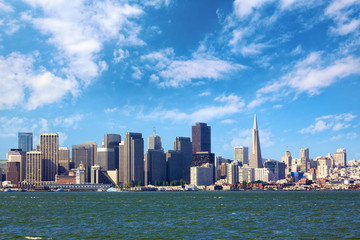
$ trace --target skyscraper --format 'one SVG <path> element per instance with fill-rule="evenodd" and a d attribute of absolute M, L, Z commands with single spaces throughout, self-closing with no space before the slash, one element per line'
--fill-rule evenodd
<path fill-rule="evenodd" d="M 25 152 L 32 151 L 33 149 L 33 135 L 32 133 L 20 132 L 18 134 L 18 149 L 20 149 Z"/>
<path fill-rule="evenodd" d="M 203 152 L 207 151 L 207 152 L 211 153 L 211 128 L 209 125 L 208 127 L 206 123 L 201 123 L 197 122 L 195 126 L 192 126 L 192 153 Z"/>
<path fill-rule="evenodd" d="M 162 148 L 161 137 L 157 136 L 154 132 L 154 135 L 153 136 L 149 136 L 148 139 L 148 149 L 157 150 L 162 150 Z"/>
<path fill-rule="evenodd" d="M 254 123 L 252 135 L 252 142 L 251 149 L 249 166 L 252 168 L 261 168 L 263 167 L 262 160 L 260 144 L 257 121 L 256 115 L 255 113 L 254 119 Z"/>
<path fill-rule="evenodd" d="M 59 155 L 59 135 L 54 133 L 49 133 L 45 134 L 40 134 L 40 147 L 42 154 L 43 168 L 43 172 L 42 177 L 43 181 L 55 181 L 55 177 L 58 173 Z"/>
<path fill-rule="evenodd" d="M 149 185 L 150 184 L 154 185 L 157 183 L 163 184 L 162 183 L 167 180 L 167 173 L 166 156 L 163 150 L 160 150 L 148 149 L 145 154 L 144 159 L 144 171 L 145 185 Z"/>
<path fill-rule="evenodd" d="M 248 147 L 240 146 L 235 146 L 234 149 L 234 159 L 235 161 L 239 161 L 243 164 L 241 165 L 248 164 L 249 164 Z"/>
<path fill-rule="evenodd" d="M 123 179 L 118 179 L 122 184 L 127 185 L 132 181 L 136 185 L 144 183 L 144 141 L 141 133 L 127 133 L 124 142 L 124 147 L 120 146 L 119 157 L 119 165 L 120 171 L 119 176 Z"/>
<path fill-rule="evenodd" d="M 85 182 L 90 182 L 91 180 L 91 165 L 92 167 L 91 160 L 91 147 L 90 145 L 82 144 L 80 145 L 72 145 L 72 159 L 75 168 L 79 168 L 82 165 L 84 169 L 85 173 Z"/>
<path fill-rule="evenodd" d="M 59 147 L 59 174 L 65 173 L 65 172 L 70 170 L 70 150 L 66 147 Z"/>
<path fill-rule="evenodd" d="M 344 149 L 337 149 L 337 150 L 334 154 L 335 166 L 338 168 L 342 167 L 346 167 L 346 161 L 347 163 L 346 154 L 346 149 L 342 148 Z"/>
<path fill-rule="evenodd" d="M 286 169 L 285 172 L 286 175 L 290 174 L 292 170 L 291 171 L 292 159 L 291 153 L 290 151 L 286 151 L 284 156 L 282 158 L 282 162 L 286 165 L 285 168 Z"/>
<path fill-rule="evenodd" d="M 109 161 L 114 163 L 114 165 L 113 169 L 107 169 L 110 170 L 119 169 L 119 145 L 121 142 L 121 135 L 119 134 L 105 134 L 104 137 L 104 148 L 113 149 L 114 149 L 114 152 L 113 159 L 109 159 L 111 160 Z M 111 152 L 111 150 L 108 151 Z"/>
<path fill-rule="evenodd" d="M 19 177 L 20 177 L 18 181 L 22 181 L 25 180 L 26 176 L 26 152 L 20 150 L 22 149 L 12 149 L 6 154 L 6 158 L 8 159 L 8 162 L 19 162 L 20 169 L 20 173 Z"/>
<path fill-rule="evenodd" d="M 182 165 L 183 163 L 182 171 L 183 171 L 182 175 L 182 179 L 189 183 L 190 181 L 190 168 L 192 165 L 192 143 L 189 137 L 176 137 L 174 143 L 174 150 L 179 151 L 181 152 L 182 156 Z"/>
<path fill-rule="evenodd" d="M 38 151 L 31 151 L 26 153 L 26 182 L 29 186 L 30 187 L 39 186 L 41 185 L 42 175 L 42 161 L 43 157 L 42 156 L 42 152 Z"/>
<path fill-rule="evenodd" d="M 300 171 L 304 172 L 304 173 L 308 171 L 310 163 L 309 152 L 309 148 L 301 148 L 300 151 Z"/>

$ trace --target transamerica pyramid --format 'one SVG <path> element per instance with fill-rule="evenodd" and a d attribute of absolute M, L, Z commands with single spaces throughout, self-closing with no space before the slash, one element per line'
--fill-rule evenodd
<path fill-rule="evenodd" d="M 250 155 L 250 159 L 249 164 L 250 168 L 263 168 L 261 152 L 260 146 L 260 142 L 258 130 L 256 114 L 255 113 L 254 119 L 254 123 L 252 135 L 252 142 Z"/>

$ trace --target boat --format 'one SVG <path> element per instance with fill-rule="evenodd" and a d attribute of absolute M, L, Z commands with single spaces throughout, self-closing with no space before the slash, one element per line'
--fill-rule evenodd
<path fill-rule="evenodd" d="M 108 189 L 107 188 L 106 192 L 123 192 L 120 188 L 116 188 L 112 187 Z"/>
<path fill-rule="evenodd" d="M 66 191 L 62 188 L 58 188 L 57 190 L 56 188 L 56 192 L 64 192 Z"/>

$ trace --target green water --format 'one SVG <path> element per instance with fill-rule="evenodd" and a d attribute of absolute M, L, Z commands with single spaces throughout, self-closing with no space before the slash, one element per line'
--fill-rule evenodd
<path fill-rule="evenodd" d="M 156 239 L 360 239 L 360 192 L 145 192 L 111 193 L 98 192 L 90 193 L 52 193 L 0 193 L 0 239 Z"/>

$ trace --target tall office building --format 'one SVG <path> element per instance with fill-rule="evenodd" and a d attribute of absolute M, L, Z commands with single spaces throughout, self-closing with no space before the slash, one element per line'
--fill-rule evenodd
<path fill-rule="evenodd" d="M 114 153 L 113 160 L 109 160 L 112 162 L 114 162 L 114 166 L 113 169 L 108 169 L 111 170 L 119 169 L 119 145 L 121 142 L 121 135 L 119 134 L 105 134 L 104 137 L 104 148 L 113 149 L 114 149 Z M 109 151 L 111 151 L 110 149 Z"/>
<path fill-rule="evenodd" d="M 154 132 L 154 135 L 153 136 L 149 136 L 148 139 L 148 149 L 157 150 L 162 150 L 162 148 L 161 137 L 157 136 Z"/>
<path fill-rule="evenodd" d="M 309 153 L 309 149 L 307 148 L 301 148 L 300 151 L 300 171 L 304 172 L 304 173 L 308 171 L 309 169 L 310 162 Z"/>
<path fill-rule="evenodd" d="M 144 159 L 144 171 L 145 185 L 154 185 L 157 183 L 163 184 L 162 183 L 167 180 L 167 171 L 166 156 L 163 150 L 160 150 L 148 149 L 145 154 Z"/>
<path fill-rule="evenodd" d="M 181 152 L 180 151 L 172 150 L 168 150 L 166 151 L 167 171 L 167 179 L 170 183 L 170 181 L 179 180 L 183 179 L 183 166 L 184 168 L 183 160 L 183 156 Z"/>
<path fill-rule="evenodd" d="M 91 160 L 91 155 L 92 157 L 91 150 L 91 146 L 89 145 L 82 144 L 80 145 L 72 145 L 72 160 L 74 164 L 74 168 L 78 168 L 81 166 L 83 166 L 85 173 L 85 182 L 91 182 L 91 165 L 92 167 Z"/>
<path fill-rule="evenodd" d="M 128 185 L 131 181 L 136 185 L 144 183 L 144 141 L 141 133 L 126 133 L 126 135 L 123 146 L 120 143 L 119 148 L 119 167 L 120 171 L 119 176 L 120 177 L 119 181 L 124 185 Z"/>
<path fill-rule="evenodd" d="M 260 144 L 257 121 L 256 115 L 255 113 L 254 119 L 254 123 L 252 135 L 252 142 L 250 155 L 250 159 L 249 166 L 252 168 L 261 168 L 263 167 L 262 160 Z"/>
<path fill-rule="evenodd" d="M 209 125 L 208 127 L 206 123 L 196 123 L 195 126 L 192 126 L 192 153 L 203 152 L 207 151 L 207 152 L 211 153 L 211 128 Z"/>
<path fill-rule="evenodd" d="M 26 182 L 30 188 L 32 187 L 39 186 L 41 185 L 42 177 L 42 158 L 43 160 L 42 152 L 38 151 L 30 151 L 26 153 Z"/>
<path fill-rule="evenodd" d="M 346 167 L 347 160 L 346 157 L 346 149 L 342 148 L 344 149 L 337 149 L 337 150 L 334 154 L 335 166 L 339 168 L 344 167 Z"/>
<path fill-rule="evenodd" d="M 66 147 L 59 147 L 59 174 L 62 174 L 70 170 L 70 150 Z"/>
<path fill-rule="evenodd" d="M 248 149 L 248 147 L 240 146 L 235 146 L 234 149 L 234 160 L 242 163 L 242 165 L 247 164 L 249 164 Z"/>
<path fill-rule="evenodd" d="M 182 165 L 183 163 L 182 171 L 183 171 L 182 175 L 182 179 L 189 183 L 190 181 L 190 168 L 192 165 L 192 143 L 189 137 L 176 137 L 174 143 L 174 150 L 179 151 L 181 152 L 182 156 Z"/>
<path fill-rule="evenodd" d="M 20 132 L 18 134 L 18 149 L 20 149 L 25 152 L 32 151 L 33 149 L 33 135 L 32 133 Z"/>
<path fill-rule="evenodd" d="M 114 148 L 98 148 L 97 151 L 97 165 L 101 167 L 101 169 L 106 171 L 111 170 L 115 170 L 115 152 Z"/>
<path fill-rule="evenodd" d="M 20 179 L 20 162 L 12 161 L 8 161 L 6 164 L 6 180 L 8 183 L 9 181 L 11 185 L 16 187 L 19 185 Z"/>
<path fill-rule="evenodd" d="M 8 162 L 18 162 L 20 167 L 19 171 L 19 180 L 20 182 L 25 180 L 26 176 L 26 152 L 25 152 L 20 149 L 11 149 L 11 150 L 7 152 L 6 157 L 8 160 Z M 11 168 L 11 171 L 15 170 L 13 169 L 15 168 Z"/>
<path fill-rule="evenodd" d="M 291 153 L 290 151 L 286 151 L 284 156 L 282 157 L 282 161 L 285 165 L 285 173 L 286 175 L 290 174 L 292 170 L 291 171 L 292 159 Z"/>
<path fill-rule="evenodd" d="M 55 177 L 58 173 L 59 155 L 59 135 L 54 133 L 49 133 L 45 134 L 40 134 L 40 148 L 42 153 L 43 169 L 43 173 L 42 175 L 43 181 L 55 181 Z"/>

